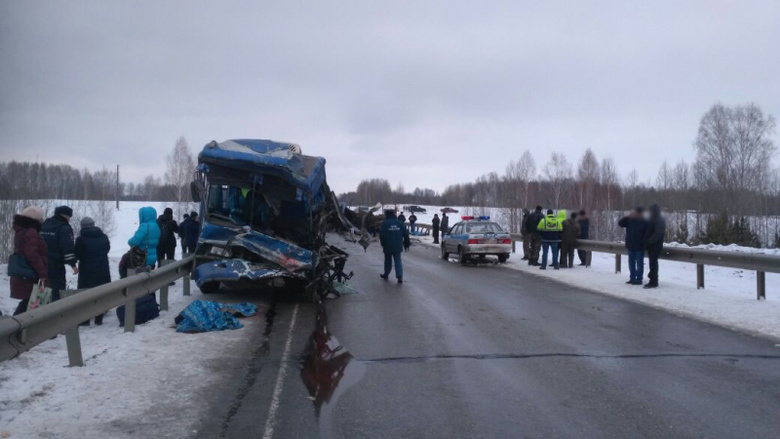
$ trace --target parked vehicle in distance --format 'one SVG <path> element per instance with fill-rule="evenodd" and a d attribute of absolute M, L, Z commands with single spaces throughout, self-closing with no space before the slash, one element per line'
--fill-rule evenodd
<path fill-rule="evenodd" d="M 487 255 L 497 256 L 499 262 L 503 263 L 508 260 L 511 252 L 511 236 L 501 228 L 499 224 L 489 221 L 490 217 L 486 216 L 475 217 L 471 216 L 463 216 L 461 221 L 452 226 L 449 234 L 443 235 L 441 245 L 441 255 L 443 259 L 448 260 L 451 254 L 457 255 L 459 262 L 464 264 L 475 258 L 484 259 Z"/>
<path fill-rule="evenodd" d="M 221 285 L 255 289 L 260 288 L 288 287 L 310 293 L 314 299 L 322 298 L 330 292 L 339 295 L 332 285 L 334 280 L 343 281 L 347 253 L 325 242 L 325 232 L 352 230 L 326 180 L 324 158 L 303 155 L 297 144 L 257 139 L 235 139 L 219 143 L 212 141 L 204 147 L 198 157 L 195 180 L 192 184 L 193 200 L 200 202 L 202 225 L 195 254 L 194 280 L 203 293 L 217 292 Z"/>
<path fill-rule="evenodd" d="M 442 213 L 458 213 L 459 211 L 453 208 L 449 207 L 445 207 L 439 210 Z"/>
<path fill-rule="evenodd" d="M 402 210 L 413 213 L 426 213 L 427 211 L 426 209 L 420 206 L 416 205 L 411 205 L 407 206 L 404 206 Z"/>

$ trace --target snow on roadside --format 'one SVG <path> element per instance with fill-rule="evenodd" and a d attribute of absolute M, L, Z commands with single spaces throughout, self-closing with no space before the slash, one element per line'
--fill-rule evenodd
<path fill-rule="evenodd" d="M 192 296 L 182 296 L 181 280 L 169 290 L 169 311 L 161 311 L 159 318 L 136 327 L 136 333 L 124 333 L 113 310 L 107 313 L 102 326 L 81 327 L 80 332 L 85 367 L 69 368 L 64 335 L 43 343 L 14 359 L 0 363 L 0 437 L 22 438 L 31 437 L 82 438 L 134 437 L 133 428 L 138 419 L 160 423 L 161 427 L 157 437 L 184 437 L 192 434 L 191 426 L 195 424 L 205 409 L 193 395 L 215 383 L 216 376 L 210 368 L 264 323 L 263 308 L 253 317 L 240 319 L 245 327 L 237 330 L 195 334 L 182 334 L 175 332 L 174 317 L 192 301 L 205 298 L 192 283 Z M 111 238 L 110 264 L 112 279 L 118 279 L 118 261 L 127 248 L 126 242 L 138 226 L 137 210 L 143 205 L 152 205 L 161 212 L 166 203 L 128 203 L 123 203 L 116 219 L 116 231 Z M 10 297 L 10 285 L 5 265 L 0 265 L 0 308 L 5 316 L 10 316 L 18 302 Z M 75 288 L 77 279 L 68 268 L 68 285 Z M 176 407 L 175 413 L 158 408 Z M 210 300 L 223 300 L 222 296 Z"/>
<path fill-rule="evenodd" d="M 622 258 L 622 274 L 614 273 L 615 255 L 593 252 L 592 266 L 588 268 L 577 266 L 573 269 L 554 270 L 550 267 L 546 270 L 528 266 L 526 261 L 521 261 L 522 253 L 521 243 L 517 243 L 518 253 L 512 254 L 506 266 L 509 268 L 552 279 L 574 286 L 643 304 L 750 334 L 765 336 L 780 340 L 780 274 L 766 273 L 766 301 L 756 301 L 756 272 L 722 267 L 705 266 L 705 289 L 696 290 L 696 266 L 692 264 L 661 260 L 659 265 L 660 287 L 652 290 L 625 284 L 628 279 L 628 265 L 626 256 Z M 734 246 L 705 246 L 713 250 L 756 252 L 779 255 L 778 250 L 756 249 Z M 423 244 L 437 247 L 429 236 L 413 238 Z M 647 274 L 647 261 L 645 261 L 645 279 Z"/>

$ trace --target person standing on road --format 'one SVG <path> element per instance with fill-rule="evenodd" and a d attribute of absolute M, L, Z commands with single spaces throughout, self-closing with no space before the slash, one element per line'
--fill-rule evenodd
<path fill-rule="evenodd" d="M 403 282 L 403 271 L 401 255 L 404 249 L 409 247 L 410 243 L 409 233 L 404 224 L 400 220 L 396 218 L 394 211 L 388 210 L 386 213 L 386 218 L 380 226 L 380 242 L 385 256 L 384 265 L 384 273 L 379 276 L 383 279 L 388 280 L 394 262 L 397 280 L 399 284 Z"/>
<path fill-rule="evenodd" d="M 432 220 L 432 227 L 433 243 L 435 244 L 439 244 L 439 232 L 440 220 L 438 216 L 438 214 L 434 214 L 434 216 Z"/>
<path fill-rule="evenodd" d="M 60 299 L 60 290 L 67 289 L 65 265 L 71 265 L 74 274 L 78 274 L 77 262 L 74 250 L 74 234 L 69 222 L 74 213 L 69 206 L 60 206 L 55 209 L 53 216 L 44 221 L 41 231 L 41 236 L 46 243 L 48 251 L 48 267 L 49 273 L 48 277 L 52 293 L 52 302 Z"/>
<path fill-rule="evenodd" d="M 85 289 L 93 288 L 111 282 L 108 255 L 110 248 L 110 241 L 100 228 L 96 227 L 93 219 L 85 216 L 80 222 L 80 234 L 75 243 L 75 254 L 78 261 L 79 272 L 78 277 L 78 289 Z M 104 314 L 94 317 L 95 325 L 102 325 Z M 89 327 L 89 319 L 81 324 Z"/>
<path fill-rule="evenodd" d="M 173 216 L 172 208 L 168 207 L 164 209 L 164 213 L 158 217 L 157 222 L 160 232 L 160 238 L 157 248 L 158 266 L 162 266 L 162 260 L 168 259 L 173 260 L 175 256 L 176 240 L 175 234 L 179 231 L 179 227 Z"/>
<path fill-rule="evenodd" d="M 558 254 L 561 241 L 562 222 L 566 219 L 566 210 L 560 209 L 556 217 L 552 209 L 548 209 L 547 216 L 540 221 L 537 226 L 537 230 L 541 233 L 541 240 L 543 251 L 540 269 L 545 270 L 547 266 L 547 260 L 548 252 L 552 247 L 552 264 L 555 270 L 559 269 Z"/>
<path fill-rule="evenodd" d="M 409 221 L 410 225 L 411 233 L 414 234 L 416 230 L 416 226 L 415 225 L 417 221 L 417 218 L 413 211 L 409 217 Z"/>
<path fill-rule="evenodd" d="M 578 238 L 579 239 L 585 240 L 589 239 L 589 218 L 586 211 L 583 208 L 579 213 L 578 219 L 579 229 L 580 230 Z M 577 250 L 578 257 L 580 261 L 580 266 L 586 266 L 588 262 L 589 252 L 582 250 Z"/>
<path fill-rule="evenodd" d="M 449 218 L 446 213 L 443 212 L 441 222 L 441 233 L 442 239 L 446 233 L 447 235 L 449 231 Z"/>
<path fill-rule="evenodd" d="M 565 220 L 562 225 L 561 240 L 561 260 L 560 264 L 561 268 L 573 268 L 574 264 L 574 256 L 578 235 L 579 237 L 579 226 L 577 220 L 577 212 L 572 212 L 569 219 Z"/>
<path fill-rule="evenodd" d="M 663 247 L 666 225 L 665 220 L 661 214 L 661 209 L 658 204 L 654 204 L 649 207 L 650 213 L 650 217 L 646 230 L 645 247 L 647 251 L 649 262 L 649 272 L 648 274 L 649 282 L 643 287 L 647 289 L 659 287 L 658 278 L 659 267 L 658 263 Z"/>
<path fill-rule="evenodd" d="M 33 288 L 41 280 L 45 286 L 49 286 L 48 273 L 48 252 L 46 244 L 40 235 L 44 214 L 43 210 L 36 206 L 29 206 L 13 217 L 12 225 L 14 232 L 14 253 L 21 255 L 37 275 L 38 280 L 15 277 L 10 277 L 10 298 L 20 300 L 13 315 L 17 315 L 27 311 L 28 304 Z"/>
<path fill-rule="evenodd" d="M 179 226 L 183 244 L 182 249 L 183 256 L 185 254 L 190 254 L 194 253 L 196 248 L 200 230 L 200 225 L 197 212 L 191 212 L 187 221 Z"/>
<path fill-rule="evenodd" d="M 618 225 L 626 229 L 625 240 L 625 244 L 628 255 L 630 278 L 627 284 L 634 285 L 642 285 L 643 281 L 645 244 L 645 236 L 647 228 L 647 221 L 643 218 L 644 208 L 640 206 L 637 207 L 628 215 L 619 220 Z"/>
<path fill-rule="evenodd" d="M 127 243 L 132 247 L 137 247 L 146 253 L 146 267 L 153 269 L 157 262 L 157 249 L 160 239 L 160 229 L 156 221 L 157 213 L 153 207 L 147 206 L 139 209 L 139 226 L 135 233 Z"/>
<path fill-rule="evenodd" d="M 521 260 L 530 260 L 530 244 L 528 228 L 528 218 L 530 213 L 528 209 L 524 209 L 522 218 L 521 223 L 521 230 L 520 230 L 522 242 L 523 252 L 523 256 Z"/>
<path fill-rule="evenodd" d="M 403 223 L 404 223 L 406 222 L 406 218 L 402 211 L 398 216 L 397 219 Z"/>
<path fill-rule="evenodd" d="M 539 258 L 541 247 L 541 233 L 538 229 L 538 224 L 545 218 L 542 212 L 542 206 L 537 205 L 535 211 L 529 214 L 527 221 L 529 244 L 529 248 L 530 254 L 528 262 L 529 266 L 539 266 Z"/>

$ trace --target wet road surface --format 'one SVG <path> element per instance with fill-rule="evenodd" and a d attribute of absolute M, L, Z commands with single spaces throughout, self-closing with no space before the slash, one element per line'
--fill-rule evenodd
<path fill-rule="evenodd" d="M 265 327 L 212 369 L 225 379 L 200 397 L 211 407 L 193 436 L 207 438 L 279 437 L 367 438 L 544 437 L 653 438 L 780 437 L 780 349 L 773 342 L 672 315 L 666 312 L 560 284 L 550 280 L 493 265 L 465 266 L 439 259 L 437 249 L 418 246 L 404 256 L 405 284 L 379 280 L 383 257 L 375 244 L 365 254 L 346 244 L 352 254 L 347 268 L 356 272 L 351 284 L 361 293 L 327 301 L 324 308 L 309 303 L 277 302 L 268 310 Z"/>

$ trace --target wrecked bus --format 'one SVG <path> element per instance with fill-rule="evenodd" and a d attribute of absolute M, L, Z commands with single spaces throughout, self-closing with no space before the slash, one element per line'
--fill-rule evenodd
<path fill-rule="evenodd" d="M 297 144 L 256 139 L 235 139 L 219 143 L 212 141 L 203 148 L 198 157 L 195 179 L 192 184 L 193 199 L 200 203 L 202 224 L 195 256 L 193 279 L 203 293 L 217 292 L 221 286 L 243 288 L 290 288 L 308 293 L 318 300 L 331 293 L 339 295 L 333 284 L 352 277 L 343 271 L 347 256 L 345 252 L 325 242 L 326 233 L 333 231 L 352 233 L 351 226 L 345 218 L 334 193 L 329 188 L 326 181 L 324 158 L 304 155 Z"/>

